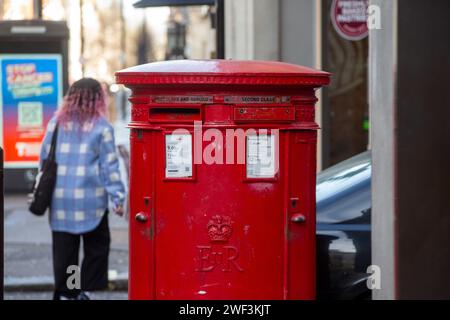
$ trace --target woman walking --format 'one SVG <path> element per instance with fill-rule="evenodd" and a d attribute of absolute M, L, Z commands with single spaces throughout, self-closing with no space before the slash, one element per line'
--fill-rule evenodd
<path fill-rule="evenodd" d="M 120 178 L 119 165 L 115 147 L 113 128 L 104 117 L 106 110 L 105 95 L 100 83 L 92 78 L 83 78 L 72 85 L 64 99 L 62 107 L 49 122 L 42 146 L 40 161 L 41 165 L 48 155 L 53 134 L 57 129 L 56 160 L 58 165 L 56 185 L 54 190 L 49 217 L 52 232 L 53 260 L 55 283 L 54 300 L 68 299 L 89 300 L 89 291 L 106 289 L 108 281 L 108 262 L 110 239 L 108 220 L 108 197 L 112 204 L 113 210 L 117 215 L 123 215 L 123 204 L 125 196 L 125 190 Z M 83 238 L 84 256 L 80 270 L 78 271 L 80 242 Z M 79 282 L 73 277 L 78 273 L 81 278 Z"/>

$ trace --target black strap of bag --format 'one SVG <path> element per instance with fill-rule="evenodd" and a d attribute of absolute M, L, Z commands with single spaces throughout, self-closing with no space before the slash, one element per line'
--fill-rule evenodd
<path fill-rule="evenodd" d="M 50 147 L 49 154 L 46 160 L 49 159 L 52 161 L 55 161 L 56 155 L 56 147 L 58 132 L 58 123 L 56 123 L 54 131 L 52 136 L 51 145 Z"/>
<path fill-rule="evenodd" d="M 58 124 L 56 124 L 52 137 L 51 144 L 48 156 L 43 162 L 42 167 L 36 177 L 33 190 L 31 196 L 29 207 L 30 212 L 38 216 L 43 216 L 51 204 L 54 188 L 56 184 L 57 173 L 56 150 L 58 131 Z"/>

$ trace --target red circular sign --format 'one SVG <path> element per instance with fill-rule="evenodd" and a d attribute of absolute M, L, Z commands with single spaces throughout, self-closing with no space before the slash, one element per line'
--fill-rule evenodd
<path fill-rule="evenodd" d="M 368 18 L 367 12 L 368 4 L 368 0 L 333 0 L 331 11 L 331 19 L 337 33 L 347 40 L 356 41 L 365 38 L 368 34 L 367 18 Z"/>

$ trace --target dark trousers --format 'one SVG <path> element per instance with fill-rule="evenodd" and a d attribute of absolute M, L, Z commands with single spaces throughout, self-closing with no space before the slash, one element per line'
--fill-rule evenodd
<path fill-rule="evenodd" d="M 93 291 L 106 289 L 108 285 L 108 260 L 110 245 L 110 233 L 108 221 L 108 211 L 107 209 L 99 225 L 92 231 L 80 235 L 63 232 L 52 232 L 53 246 L 53 262 L 55 285 L 54 299 L 58 300 L 61 295 L 71 298 L 76 297 L 81 291 Z M 67 283 L 74 284 L 74 274 L 79 271 L 75 271 L 69 266 L 79 266 L 79 259 L 80 241 L 82 237 L 83 243 L 84 255 L 81 267 L 79 270 L 81 288 L 69 288 Z"/>

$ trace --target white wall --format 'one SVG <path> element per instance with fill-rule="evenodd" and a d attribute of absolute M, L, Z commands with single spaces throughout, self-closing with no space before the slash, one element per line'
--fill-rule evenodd
<path fill-rule="evenodd" d="M 225 54 L 226 58 L 248 60 L 252 59 L 263 60 L 279 60 L 279 0 L 225 0 Z"/>
<path fill-rule="evenodd" d="M 320 52 L 316 52 L 319 48 L 316 43 L 318 39 L 316 33 L 318 32 L 316 23 L 317 19 L 317 1 L 313 0 L 280 0 L 280 57 L 282 61 L 298 64 L 314 68 L 318 66 L 318 60 L 320 60 Z"/>
<path fill-rule="evenodd" d="M 239 59 L 276 60 L 321 69 L 321 0 L 225 0 L 225 58 L 230 59 Z M 316 121 L 321 124 L 320 90 L 317 94 L 319 101 L 316 108 Z M 321 170 L 321 132 L 319 132 L 318 151 L 318 170 Z"/>

